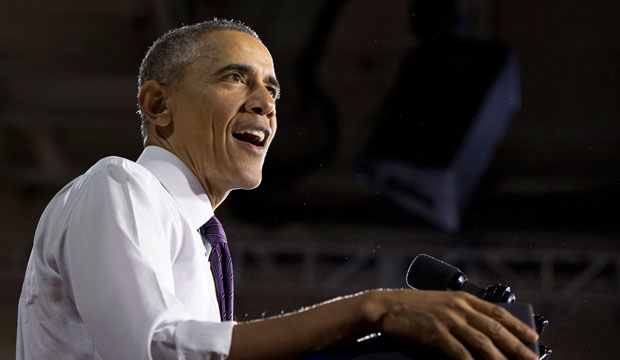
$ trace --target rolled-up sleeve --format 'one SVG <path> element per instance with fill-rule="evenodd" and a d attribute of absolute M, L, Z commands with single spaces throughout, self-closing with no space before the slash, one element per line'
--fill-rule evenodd
<path fill-rule="evenodd" d="M 233 326 L 233 322 L 201 321 L 194 319 L 182 301 L 175 296 L 173 266 L 170 253 L 172 246 L 164 228 L 165 219 L 153 214 L 152 207 L 161 205 L 150 198 L 149 187 L 157 185 L 154 178 L 132 174 L 120 164 L 108 164 L 107 168 L 86 175 L 81 195 L 70 211 L 64 242 L 64 250 L 69 291 L 94 343 L 97 352 L 105 359 L 138 359 L 163 358 L 216 359 L 225 358 L 229 352 Z"/>

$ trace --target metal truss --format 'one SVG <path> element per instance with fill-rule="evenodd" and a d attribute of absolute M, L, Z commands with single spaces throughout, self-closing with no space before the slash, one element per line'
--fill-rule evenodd
<path fill-rule="evenodd" d="M 267 299 L 275 295 L 302 298 L 331 297 L 348 294 L 372 288 L 406 288 L 405 278 L 408 267 L 413 258 L 423 252 L 457 266 L 466 273 L 473 283 L 484 286 L 499 282 L 508 284 L 517 295 L 517 300 L 542 305 L 565 305 L 574 310 L 583 305 L 593 310 L 600 305 L 620 307 L 620 250 L 589 250 L 549 247 L 532 249 L 528 248 L 489 246 L 446 246 L 443 236 L 432 232 L 412 234 L 413 241 L 382 241 L 381 245 L 355 234 L 357 240 L 345 239 L 334 241 L 313 232 L 279 230 L 273 233 L 251 229 L 257 237 L 235 235 L 230 242 L 235 274 L 235 285 L 238 299 L 253 297 Z M 21 236 L 17 238 L 4 236 L 2 240 L 4 264 L 0 272 L 6 284 L 18 291 L 30 248 L 29 238 Z M 422 245 L 419 238 L 431 239 Z M 398 237 L 394 232 L 385 236 Z M 369 233 L 370 238 L 376 233 Z"/>
<path fill-rule="evenodd" d="M 282 293 L 299 296 L 315 294 L 341 295 L 370 288 L 405 287 L 405 278 L 409 263 L 417 254 L 426 253 L 458 266 L 467 274 L 472 282 L 485 286 L 498 282 L 508 284 L 517 295 L 518 300 L 540 304 L 564 304 L 577 307 L 585 299 L 590 305 L 600 303 L 620 305 L 620 251 L 607 251 L 548 248 L 544 249 L 450 246 L 422 246 L 397 244 L 387 247 L 362 244 L 316 242 L 303 241 L 303 245 L 293 241 L 278 240 L 274 241 L 247 241 L 231 243 L 234 261 L 236 286 L 241 292 L 255 294 L 271 294 Z"/>

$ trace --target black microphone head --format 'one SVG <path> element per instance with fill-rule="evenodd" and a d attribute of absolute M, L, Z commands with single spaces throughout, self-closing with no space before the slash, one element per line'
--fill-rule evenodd
<path fill-rule="evenodd" d="M 428 255 L 424 254 L 419 254 L 412 262 L 407 273 L 406 281 L 409 286 L 416 289 L 425 290 L 443 290 L 454 289 L 455 285 L 458 286 L 462 284 L 454 284 L 459 277 L 463 277 L 462 281 L 467 280 L 463 273 L 456 267 Z"/>

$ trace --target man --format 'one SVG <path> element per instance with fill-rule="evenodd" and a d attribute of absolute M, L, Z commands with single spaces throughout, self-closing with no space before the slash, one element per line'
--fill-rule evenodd
<path fill-rule="evenodd" d="M 223 276 L 214 278 L 210 267 L 223 260 L 210 257 L 211 249 L 218 246 L 206 241 L 205 225 L 214 226 L 213 212 L 234 188 L 250 189 L 259 186 L 264 159 L 276 131 L 276 102 L 280 91 L 270 53 L 252 30 L 236 22 L 216 20 L 172 31 L 159 39 L 147 53 L 140 70 L 138 102 L 143 119 L 144 151 L 136 163 L 117 157 L 103 159 L 60 191 L 48 205 L 38 226 L 19 304 L 17 351 L 18 359 L 58 358 L 109 359 L 187 358 L 284 359 L 318 351 L 330 345 L 378 332 L 438 347 L 455 359 L 471 359 L 466 345 L 488 359 L 504 359 L 500 350 L 522 360 L 536 357 L 520 341 L 536 341 L 536 333 L 502 309 L 467 294 L 405 290 L 375 290 L 337 299 L 284 316 L 244 323 L 230 322 L 229 297 L 220 297 Z"/>

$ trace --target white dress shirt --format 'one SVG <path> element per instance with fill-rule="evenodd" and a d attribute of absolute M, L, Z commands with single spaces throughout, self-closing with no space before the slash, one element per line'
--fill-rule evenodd
<path fill-rule="evenodd" d="M 228 355 L 234 322 L 221 322 L 210 265 L 198 230 L 213 214 L 213 209 L 201 184 L 189 168 L 173 154 L 159 147 L 148 146 L 136 162 L 117 157 L 105 158 L 63 188 L 52 200 L 45 210 L 37 227 L 32 252 L 28 263 L 18 309 L 17 359 L 161 359 L 165 358 L 198 359 L 223 359 Z"/>

